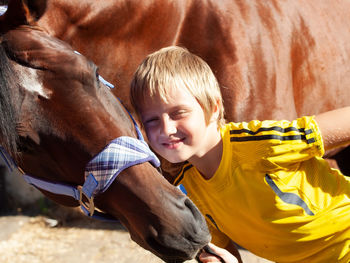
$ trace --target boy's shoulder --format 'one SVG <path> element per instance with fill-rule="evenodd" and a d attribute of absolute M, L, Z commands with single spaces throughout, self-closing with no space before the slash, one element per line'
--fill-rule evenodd
<path fill-rule="evenodd" d="M 221 135 L 223 139 L 224 145 L 231 145 L 235 151 L 248 153 L 252 158 L 254 150 L 258 149 L 259 153 L 271 154 L 271 151 L 275 151 L 277 146 L 280 148 L 285 148 L 286 146 L 294 148 L 303 146 L 304 147 L 316 146 L 319 152 L 317 155 L 322 155 L 323 144 L 319 128 L 313 117 L 305 116 L 292 121 L 284 120 L 274 121 L 276 120 L 253 120 L 249 122 L 231 122 L 226 124 L 221 130 Z M 275 147 L 272 150 L 271 147 Z"/>

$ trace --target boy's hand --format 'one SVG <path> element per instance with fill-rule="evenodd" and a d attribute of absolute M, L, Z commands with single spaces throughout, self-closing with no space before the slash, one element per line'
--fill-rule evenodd
<path fill-rule="evenodd" d="M 209 248 L 213 251 L 208 251 L 203 250 L 203 251 L 199 256 L 199 258 L 200 262 L 205 263 L 219 262 L 220 263 L 237 263 L 239 262 L 238 259 L 229 252 L 226 250 L 222 248 L 220 248 L 211 243 L 209 243 Z"/>

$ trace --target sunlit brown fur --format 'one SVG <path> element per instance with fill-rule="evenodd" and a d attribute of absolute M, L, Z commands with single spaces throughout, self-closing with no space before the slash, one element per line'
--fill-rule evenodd
<path fill-rule="evenodd" d="M 222 88 L 227 121 L 248 121 L 254 119 L 293 119 L 302 115 L 311 115 L 350 104 L 350 44 L 350 29 L 348 22 L 350 3 L 338 0 L 285 1 L 233 0 L 216 1 L 182 0 L 155 0 L 137 1 L 133 0 L 79 1 L 58 0 L 28 1 L 28 5 L 22 4 L 20 0 L 14 0 L 9 3 L 12 16 L 23 17 L 46 30 L 49 34 L 68 42 L 77 50 L 92 60 L 99 66 L 100 72 L 107 80 L 118 85 L 114 92 L 120 97 L 129 108 L 129 86 L 132 75 L 138 65 L 146 55 L 164 46 L 175 45 L 184 46 L 207 61 L 216 75 Z"/>
<path fill-rule="evenodd" d="M 1 34 L 1 65 L 0 72 L 6 85 L 0 89 L 6 88 L 6 96 L 0 96 L 10 102 L 1 108 L 1 122 L 16 128 L 16 138 L 0 137 L 0 144 L 5 146 L 25 173 L 57 183 L 76 185 L 82 185 L 84 181 L 84 169 L 89 160 L 98 153 L 112 140 L 120 136 L 136 137 L 135 127 L 127 111 L 112 93 L 108 87 L 98 82 L 96 66 L 81 55 L 76 54 L 68 44 L 49 35 L 36 27 L 26 26 L 18 26 Z M 200 249 L 209 242 L 210 236 L 204 219 L 192 202 L 177 189 L 166 181 L 150 163 L 143 163 L 127 169 L 122 172 L 108 190 L 96 197 L 96 206 L 119 220 L 128 228 L 131 236 L 138 244 L 152 252 L 167 262 L 180 262 L 193 258 Z M 61 204 L 69 206 L 77 206 L 78 202 L 71 198 L 42 191 L 46 196 Z M 14 114 L 12 120 L 15 124 L 9 122 L 8 118 L 3 118 L 11 110 Z M 14 144 L 4 140 L 14 140 L 18 152 L 13 152 L 14 147 L 6 147 Z M 0 134 L 9 134 L 4 132 L 1 125 Z"/>

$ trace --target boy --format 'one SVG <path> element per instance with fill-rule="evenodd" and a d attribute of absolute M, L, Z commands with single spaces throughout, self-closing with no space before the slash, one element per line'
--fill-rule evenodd
<path fill-rule="evenodd" d="M 303 117 L 291 122 L 287 121 L 256 121 L 224 124 L 222 100 L 218 83 L 209 67 L 202 59 L 179 47 L 168 47 L 151 54 L 141 63 L 134 76 L 131 86 L 131 96 L 132 102 L 141 119 L 150 144 L 154 151 L 172 163 L 187 162 L 174 182 L 175 185 L 183 184 L 191 198 L 206 218 L 212 235 L 212 243 L 227 250 L 211 246 L 226 262 L 238 262 L 229 252 L 236 253 L 232 240 L 259 256 L 278 262 L 350 262 L 350 180 L 337 170 L 331 169 L 322 157 L 324 151 L 350 142 L 350 107 L 329 112 L 313 117 Z M 218 258 L 203 252 L 200 256 L 201 262 L 220 262 Z"/>

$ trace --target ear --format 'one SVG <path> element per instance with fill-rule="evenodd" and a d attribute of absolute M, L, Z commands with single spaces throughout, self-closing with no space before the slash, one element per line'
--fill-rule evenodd
<path fill-rule="evenodd" d="M 69 73 L 72 68 L 76 66 L 75 61 L 86 59 L 84 56 L 73 55 L 73 49 L 68 44 L 56 38 L 52 37 L 45 32 L 33 27 L 26 26 L 22 26 L 12 30 L 11 30 L 2 36 L 2 45 L 4 48 L 8 57 L 21 65 L 37 69 L 48 69 L 52 71 Z M 71 61 L 64 66 L 63 68 L 61 63 L 65 63 L 67 60 Z"/>
<path fill-rule="evenodd" d="M 25 12 L 27 22 L 31 25 L 34 25 L 35 22 L 38 21 L 45 11 L 46 9 L 47 4 L 47 0 L 37 0 L 33 1 L 24 0 L 20 1 L 22 2 Z"/>
<path fill-rule="evenodd" d="M 12 0 L 9 1 L 7 10 L 4 15 L 0 16 L 0 33 L 4 33 L 18 26 L 23 25 L 35 25 L 37 20 L 42 16 L 46 9 L 47 4 L 47 0 L 37 0 L 33 1 L 23 0 Z"/>
<path fill-rule="evenodd" d="M 215 104 L 213 108 L 213 110 L 210 120 L 210 122 L 216 122 L 220 116 L 220 110 L 222 106 L 221 100 L 217 98 Z"/>

